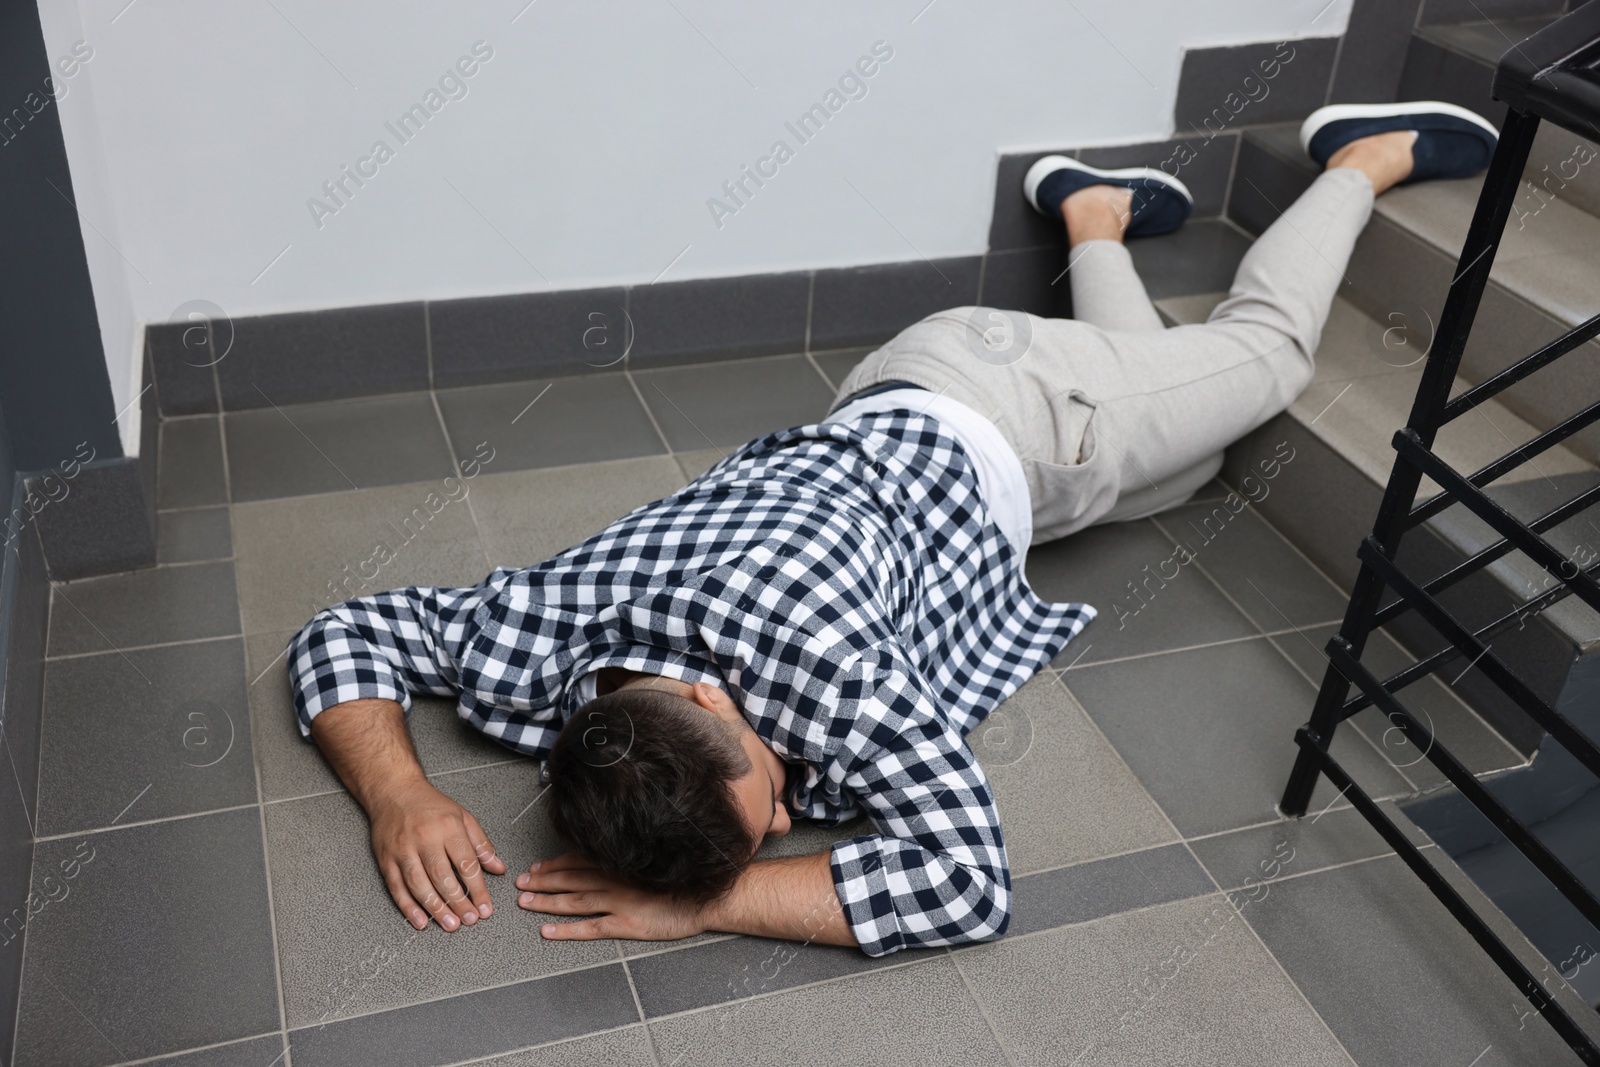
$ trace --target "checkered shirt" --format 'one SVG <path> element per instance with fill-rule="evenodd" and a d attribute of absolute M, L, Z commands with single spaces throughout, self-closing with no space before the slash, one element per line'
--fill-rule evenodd
<path fill-rule="evenodd" d="M 636 509 L 577 546 L 526 570 L 501 568 L 472 588 L 409 588 L 357 599 L 321 611 L 291 642 L 289 666 L 302 733 L 325 708 L 358 698 L 387 698 L 408 706 L 412 691 L 457 697 L 459 717 L 518 752 L 544 757 L 564 722 L 582 705 L 577 679 L 604 666 L 710 682 L 728 691 L 765 743 L 789 766 L 786 800 L 795 816 L 840 825 L 864 812 L 878 831 L 834 844 L 830 870 L 849 926 L 868 955 L 991 939 L 1004 933 L 1010 917 L 1010 874 L 994 798 L 964 736 L 1050 659 L 1095 616 L 1087 604 L 1047 604 L 1026 587 L 1018 555 L 988 516 L 968 457 L 930 416 L 897 411 L 785 430 L 754 440 L 675 494 Z"/>

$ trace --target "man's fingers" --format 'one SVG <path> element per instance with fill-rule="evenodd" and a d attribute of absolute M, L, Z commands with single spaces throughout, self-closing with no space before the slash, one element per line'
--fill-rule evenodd
<path fill-rule="evenodd" d="M 398 867 L 391 863 L 383 866 L 381 872 L 393 900 L 410 923 L 418 930 L 424 929 L 429 921 L 427 912 L 419 906 L 407 889 Z"/>
<path fill-rule="evenodd" d="M 482 865 L 466 837 L 450 839 L 447 843 L 447 850 L 459 873 L 469 895 L 470 910 L 468 914 L 475 917 L 488 917 L 493 909 L 483 875 Z"/>
<path fill-rule="evenodd" d="M 474 925 L 479 917 L 476 906 L 456 877 L 450 854 L 445 847 L 441 846 L 430 852 L 422 853 L 421 859 L 427 874 L 435 888 L 463 925 Z"/>
<path fill-rule="evenodd" d="M 518 879 L 519 888 L 548 893 L 567 893 L 610 888 L 615 885 L 615 881 L 596 869 L 587 868 L 567 870 L 532 872 Z"/>
<path fill-rule="evenodd" d="M 546 893 L 526 892 L 519 894 L 518 902 L 521 907 L 553 914 L 574 915 L 593 915 L 608 912 L 604 893 L 591 891 Z"/>
<path fill-rule="evenodd" d="M 516 883 L 519 888 L 526 889 L 534 888 L 533 882 L 536 876 L 567 870 L 598 870 L 597 865 L 591 860 L 577 852 L 569 852 L 553 858 L 535 861 L 526 872 L 518 876 Z"/>
<path fill-rule="evenodd" d="M 545 939 L 554 940 L 590 940 L 618 936 L 610 932 L 610 924 L 606 916 L 567 923 L 547 923 L 542 925 L 540 932 Z"/>
<path fill-rule="evenodd" d="M 453 931 L 460 926 L 460 919 L 434 888 L 434 884 L 421 862 L 414 856 L 400 864 L 406 886 L 415 900 L 447 931 Z"/>
<path fill-rule="evenodd" d="M 506 864 L 496 853 L 489 839 L 476 819 L 470 812 L 463 811 L 464 822 L 469 840 L 477 858 L 491 874 L 505 874 L 507 869 Z"/>

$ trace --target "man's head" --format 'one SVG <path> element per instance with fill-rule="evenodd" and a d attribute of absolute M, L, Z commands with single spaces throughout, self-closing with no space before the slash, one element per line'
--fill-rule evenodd
<path fill-rule="evenodd" d="M 791 823 L 783 801 L 784 767 L 722 690 L 704 683 L 692 686 L 662 678 L 641 678 L 584 705 L 563 728 L 549 756 L 551 820 L 563 841 L 607 870 L 639 886 L 703 904 L 729 889 L 766 835 L 787 833 Z"/>

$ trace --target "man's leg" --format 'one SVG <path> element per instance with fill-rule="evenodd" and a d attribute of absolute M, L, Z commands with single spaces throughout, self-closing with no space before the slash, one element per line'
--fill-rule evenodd
<path fill-rule="evenodd" d="M 1165 328 L 1136 270 L 1122 238 L 1131 215 L 1133 191 L 1112 186 L 1091 186 L 1065 198 L 1061 211 L 1069 236 L 1068 263 L 1074 318 L 1108 331 L 1137 332 L 1157 331 Z"/>
<path fill-rule="evenodd" d="M 1205 324 L 1154 332 L 1106 331 L 1113 358 L 1103 369 L 1075 368 L 1075 383 L 1094 406 L 1075 458 L 1080 466 L 1109 466 L 1094 483 L 1115 482 L 1115 502 L 1085 512 L 1069 497 L 1064 508 L 1054 498 L 1068 490 L 1074 475 L 1053 466 L 1068 456 L 1038 457 L 1042 492 L 1035 504 L 1036 543 L 1092 523 L 1139 517 L 1180 503 L 1220 469 L 1223 449 L 1286 408 L 1310 381 L 1320 335 L 1355 242 L 1370 215 L 1373 197 L 1409 174 L 1411 134 L 1400 132 L 1357 141 L 1329 161 L 1328 170 L 1258 239 L 1242 261 L 1230 295 Z M 1065 408 L 1059 388 L 1040 405 L 1057 413 Z M 1101 261 L 1086 258 L 1083 263 L 1094 275 Z M 1063 205 L 1072 240 L 1072 211 Z M 1080 337 L 1062 339 L 1081 348 Z M 1048 326 L 1042 339 L 1051 348 Z"/>

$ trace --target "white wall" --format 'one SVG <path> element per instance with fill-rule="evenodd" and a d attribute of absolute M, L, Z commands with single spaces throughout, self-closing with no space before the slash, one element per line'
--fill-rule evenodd
<path fill-rule="evenodd" d="M 232 315 L 641 281 L 701 277 L 977 253 L 985 247 L 997 153 L 1037 146 L 1123 142 L 1167 136 L 1183 47 L 1342 33 L 1351 0 L 1069 0 L 735 3 L 730 0 L 504 0 L 316 2 L 312 0 L 40 0 L 52 56 L 82 37 L 95 49 L 61 106 L 90 255 L 118 407 L 131 400 L 132 319 L 163 322 L 183 303 L 209 299 Z M 785 130 L 881 39 L 894 55 L 809 144 Z M 494 56 L 403 146 L 387 128 L 480 40 Z M 796 154 L 720 229 L 706 202 L 783 138 Z M 383 139 L 395 155 L 319 227 L 306 202 Z"/>

